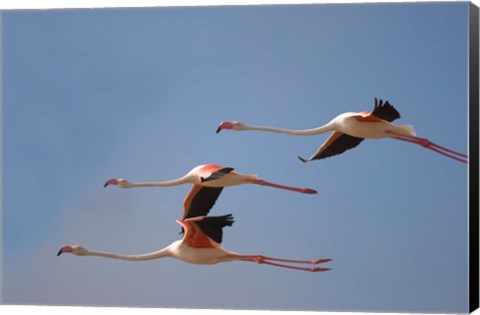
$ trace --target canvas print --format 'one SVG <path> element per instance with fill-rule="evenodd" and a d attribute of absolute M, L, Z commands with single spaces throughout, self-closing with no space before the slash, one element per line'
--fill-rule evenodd
<path fill-rule="evenodd" d="M 478 26 L 478 8 L 469 2 L 279 5 L 37 10 L 1 11 L 2 35 L 3 105 L 2 303 L 12 305 L 44 305 L 373 312 L 467 313 L 478 306 L 478 252 L 472 232 L 478 231 L 478 196 L 472 197 L 471 188 L 478 188 L 478 134 L 478 84 L 478 39 L 472 41 L 472 22 Z M 476 57 L 477 71 L 471 68 Z"/>

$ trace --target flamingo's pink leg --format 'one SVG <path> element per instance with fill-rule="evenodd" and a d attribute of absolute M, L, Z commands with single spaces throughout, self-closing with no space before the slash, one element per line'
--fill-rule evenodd
<path fill-rule="evenodd" d="M 290 265 L 274 263 L 269 260 L 277 261 L 298 263 L 315 264 L 331 261 L 331 259 L 324 259 L 302 260 L 296 260 L 268 257 L 260 255 L 246 255 L 232 254 L 232 257 L 238 260 L 248 261 L 253 262 L 260 264 L 266 264 L 278 267 L 293 269 L 313 272 L 326 271 L 330 270 L 332 268 L 316 267 L 299 267 Z"/>
<path fill-rule="evenodd" d="M 409 142 L 416 144 L 421 145 L 426 148 L 443 155 L 461 162 L 464 163 L 468 163 L 468 160 L 465 160 L 459 157 L 440 150 L 434 146 L 431 146 L 427 144 L 429 142 L 422 141 L 418 141 L 408 138 L 401 136 L 393 138 L 395 139 L 404 141 Z M 463 154 L 457 153 L 459 155 L 464 156 Z"/>
<path fill-rule="evenodd" d="M 423 138 L 416 137 L 410 136 L 400 136 L 405 140 L 409 139 L 418 144 L 428 148 L 433 147 L 435 147 L 439 149 L 450 153 L 456 155 L 463 157 L 468 158 L 468 155 L 460 153 L 434 143 L 427 139 Z"/>
<path fill-rule="evenodd" d="M 330 261 L 333 259 L 321 259 L 301 260 L 285 259 L 281 258 L 269 257 L 261 255 L 257 255 L 254 257 L 258 260 L 262 260 L 262 261 L 266 260 L 277 261 L 286 262 L 297 263 L 310 264 L 314 264 L 325 263 Z"/>
<path fill-rule="evenodd" d="M 292 269 L 305 271 L 314 272 L 319 272 L 331 270 L 331 268 L 315 267 L 300 267 L 288 265 L 274 263 L 269 261 L 260 261 L 256 263 L 262 264 L 266 264 L 279 267 Z"/>
<path fill-rule="evenodd" d="M 312 189 L 306 188 L 299 188 L 282 185 L 272 183 L 262 180 L 258 180 L 254 181 L 254 183 L 259 185 L 272 187 L 281 189 L 293 191 L 308 194 L 317 194 L 317 191 Z"/>
<path fill-rule="evenodd" d="M 416 137 L 412 136 L 402 135 L 392 132 L 386 132 L 394 135 L 393 139 L 401 140 L 404 141 L 409 142 L 420 145 L 426 148 L 448 157 L 456 160 L 463 163 L 468 163 L 468 160 L 462 159 L 461 157 L 468 159 L 468 155 L 463 154 L 444 147 L 432 142 L 428 139 Z"/>

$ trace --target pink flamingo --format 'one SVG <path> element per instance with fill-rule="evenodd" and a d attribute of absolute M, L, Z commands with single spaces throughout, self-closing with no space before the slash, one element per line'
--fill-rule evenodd
<path fill-rule="evenodd" d="M 208 164 L 195 167 L 185 175 L 177 179 L 169 181 L 159 182 L 133 183 L 121 178 L 119 179 L 114 178 L 107 180 L 104 186 L 113 185 L 119 186 L 121 188 L 144 187 L 160 187 L 180 185 L 190 183 L 207 187 L 224 187 L 245 184 L 255 184 L 308 194 L 316 194 L 317 191 L 307 188 L 299 188 L 276 184 L 262 180 L 256 175 L 236 173 L 232 167 L 224 167 L 213 164 Z"/>
<path fill-rule="evenodd" d="M 95 256 L 121 260 L 138 261 L 158 259 L 168 257 L 174 258 L 192 264 L 214 264 L 233 261 L 243 261 L 305 271 L 316 272 L 331 270 L 330 268 L 318 267 L 306 267 L 296 266 L 291 264 L 308 264 L 313 265 L 330 261 L 332 259 L 320 259 L 302 260 L 278 258 L 259 255 L 244 255 L 224 249 L 221 245 L 223 236 L 223 227 L 232 225 L 234 221 L 231 214 L 222 216 L 206 216 L 221 192 L 223 188 L 203 187 L 195 184 L 184 202 L 185 212 L 182 220 L 177 220 L 185 232 L 183 238 L 158 251 L 137 255 L 124 255 L 106 252 L 90 251 L 80 246 L 63 246 L 58 252 L 57 256 L 67 252 L 77 256 Z"/>
<path fill-rule="evenodd" d="M 326 124 L 317 128 L 302 130 L 293 130 L 262 126 L 252 126 L 236 121 L 226 121 L 221 123 L 217 130 L 217 133 L 224 129 L 240 131 L 247 130 L 254 130 L 285 134 L 302 136 L 322 134 L 326 132 L 334 131 L 329 137 L 309 159 L 298 157 L 302 162 L 306 162 L 317 159 L 321 159 L 340 154 L 355 147 L 365 139 L 391 138 L 417 144 L 448 157 L 464 163 L 468 163 L 468 156 L 441 146 L 432 142 L 428 139 L 417 137 L 413 128 L 411 125 L 394 125 L 390 123 L 401 116 L 398 112 L 388 101 L 384 102 L 375 98 L 374 110 L 371 112 L 366 111 L 362 112 L 348 112 L 339 115 Z"/>

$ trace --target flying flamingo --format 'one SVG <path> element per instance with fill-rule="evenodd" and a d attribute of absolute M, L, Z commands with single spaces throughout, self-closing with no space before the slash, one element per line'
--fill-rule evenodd
<path fill-rule="evenodd" d="M 468 156 L 443 147 L 424 138 L 417 137 L 412 125 L 394 125 L 390 123 L 401 116 L 398 112 L 387 100 L 384 104 L 382 100 L 375 99 L 373 112 L 348 112 L 339 115 L 326 124 L 317 128 L 302 130 L 293 130 L 262 126 L 252 126 L 236 121 L 226 121 L 221 123 L 216 132 L 218 133 L 223 129 L 240 131 L 247 130 L 252 130 L 265 131 L 284 134 L 304 136 L 321 134 L 327 132 L 334 131 L 329 137 L 309 159 L 298 157 L 302 162 L 306 162 L 317 159 L 321 159 L 340 154 L 355 147 L 365 139 L 391 138 L 417 144 L 448 157 L 464 163 L 468 163 Z"/>
<path fill-rule="evenodd" d="M 121 188 L 144 187 L 159 187 L 172 186 L 190 183 L 207 187 L 224 187 L 245 184 L 255 184 L 293 191 L 308 194 L 316 194 L 317 191 L 307 188 L 299 188 L 270 183 L 259 178 L 255 175 L 247 174 L 242 174 L 235 172 L 233 168 L 229 167 L 224 167 L 212 164 L 208 164 L 195 167 L 185 175 L 175 180 L 160 182 L 132 183 L 122 178 L 118 179 L 114 178 L 107 180 L 103 187 L 110 185 L 116 185 Z"/>
<path fill-rule="evenodd" d="M 231 214 L 220 216 L 206 216 L 220 194 L 222 187 L 216 188 L 194 185 L 184 203 L 185 208 L 184 219 L 175 221 L 185 230 L 183 238 L 158 251 L 137 255 L 123 255 L 106 252 L 90 251 L 80 246 L 63 246 L 59 251 L 57 256 L 67 252 L 79 256 L 96 256 L 123 260 L 136 261 L 151 260 L 169 257 L 193 264 L 213 264 L 232 261 L 246 261 L 286 268 L 313 272 L 326 271 L 331 268 L 313 267 L 302 267 L 283 263 L 304 264 L 317 264 L 331 261 L 331 259 L 298 260 L 269 257 L 261 255 L 244 255 L 224 249 L 221 245 L 223 234 L 222 229 L 226 226 L 232 226 L 234 221 Z"/>

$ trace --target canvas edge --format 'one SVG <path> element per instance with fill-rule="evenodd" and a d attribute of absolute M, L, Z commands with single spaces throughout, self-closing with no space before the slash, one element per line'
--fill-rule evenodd
<path fill-rule="evenodd" d="M 0 10 L 0 304 L 3 304 L 3 12 L 4 11 Z"/>
<path fill-rule="evenodd" d="M 479 112 L 479 8 L 470 1 L 469 8 L 469 134 L 469 155 L 470 159 L 469 168 L 469 184 L 470 188 L 469 205 L 470 205 L 469 214 L 469 312 L 475 311 L 479 306 L 479 208 Z"/>

